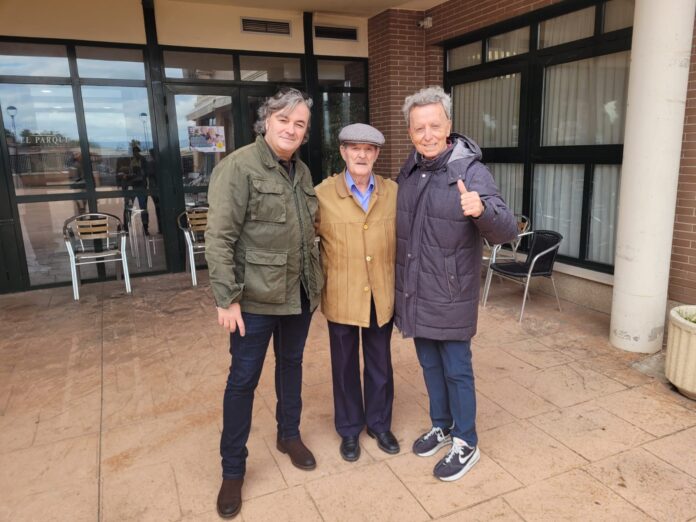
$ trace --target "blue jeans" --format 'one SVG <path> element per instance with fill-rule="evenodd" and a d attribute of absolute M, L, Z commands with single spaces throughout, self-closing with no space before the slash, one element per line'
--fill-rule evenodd
<path fill-rule="evenodd" d="M 244 476 L 246 459 L 248 452 L 246 447 L 251 427 L 254 393 L 259 381 L 268 345 L 272 336 L 276 361 L 275 370 L 275 384 L 277 400 L 276 415 L 279 438 L 285 440 L 300 437 L 299 428 L 302 405 L 301 397 L 303 352 L 312 314 L 309 310 L 309 302 L 302 292 L 302 314 L 278 316 L 242 313 L 246 332 L 242 338 L 237 331 L 230 335 L 230 351 L 232 360 L 224 396 L 223 411 L 223 428 L 220 446 L 222 461 L 222 474 L 224 479 L 240 478 Z"/>
<path fill-rule="evenodd" d="M 419 361 L 423 370 L 424 378 L 429 397 L 431 422 L 434 427 L 451 428 L 451 435 L 463 440 L 473 448 L 478 442 L 475 424 L 476 410 L 476 400 L 470 341 L 440 341 L 415 337 L 414 341 Z"/>

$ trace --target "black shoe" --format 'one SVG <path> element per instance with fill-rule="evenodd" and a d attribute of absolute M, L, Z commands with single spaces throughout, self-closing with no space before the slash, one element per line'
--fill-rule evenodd
<path fill-rule="evenodd" d="M 347 461 L 352 462 L 356 461 L 360 458 L 361 451 L 359 443 L 359 436 L 345 436 L 347 437 L 342 437 L 342 441 L 340 447 L 340 453 L 343 459 Z"/>
<path fill-rule="evenodd" d="M 377 433 L 368 428 L 366 433 L 371 437 L 376 439 L 378 447 L 383 451 L 390 454 L 395 454 L 399 453 L 400 449 L 399 444 L 397 440 L 391 431 L 386 431 L 381 433 Z"/>
<path fill-rule="evenodd" d="M 455 438 L 451 448 L 447 455 L 438 462 L 434 468 L 433 472 L 436 477 L 444 481 L 453 481 L 459 479 L 471 469 L 478 461 L 480 457 L 480 452 L 477 446 L 472 447 L 462 440 Z"/>
<path fill-rule="evenodd" d="M 217 500 L 217 510 L 220 517 L 225 518 L 233 518 L 240 512 L 242 504 L 241 492 L 244 479 L 223 479 Z"/>
<path fill-rule="evenodd" d="M 443 447 L 451 444 L 452 441 L 449 428 L 432 427 L 429 432 L 427 432 L 420 436 L 414 443 L 412 449 L 415 454 L 419 456 L 425 457 L 433 455 Z"/>
<path fill-rule="evenodd" d="M 298 468 L 304 470 L 312 470 L 316 468 L 316 461 L 310 450 L 305 446 L 300 437 L 292 439 L 284 440 L 277 438 L 277 449 L 281 452 L 289 455 L 290 458 L 293 465 Z"/>

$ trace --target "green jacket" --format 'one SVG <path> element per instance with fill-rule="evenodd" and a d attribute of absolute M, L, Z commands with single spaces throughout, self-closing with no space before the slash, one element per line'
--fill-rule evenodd
<path fill-rule="evenodd" d="M 209 211 L 205 237 L 207 261 L 211 286 L 217 306 L 225 309 L 232 303 L 239 302 L 243 312 L 273 315 L 299 314 L 301 310 L 300 285 L 304 285 L 312 310 L 317 306 L 323 283 L 323 275 L 314 224 L 318 203 L 308 166 L 297 159 L 293 181 L 280 165 L 263 137 L 259 136 L 254 143 L 239 149 L 222 160 L 214 169 L 208 192 Z"/>

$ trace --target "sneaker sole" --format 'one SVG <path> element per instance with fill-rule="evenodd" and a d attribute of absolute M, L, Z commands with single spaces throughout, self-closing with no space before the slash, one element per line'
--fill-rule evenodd
<path fill-rule="evenodd" d="M 436 477 L 439 479 L 446 482 L 458 480 L 468 472 L 479 460 L 480 456 L 480 451 L 477 445 L 475 452 L 470 458 L 465 466 L 459 472 L 454 475 L 447 477 Z"/>
<path fill-rule="evenodd" d="M 451 436 L 448 435 L 446 438 L 433 448 L 427 452 L 423 452 L 419 453 L 415 451 L 413 451 L 414 454 L 421 457 L 428 457 L 433 455 L 438 452 L 442 448 L 451 444 Z"/>

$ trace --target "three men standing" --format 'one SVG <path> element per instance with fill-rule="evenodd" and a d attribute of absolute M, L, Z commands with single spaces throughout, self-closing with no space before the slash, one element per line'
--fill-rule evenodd
<path fill-rule="evenodd" d="M 321 239 L 321 250 L 326 282 L 322 295 L 322 311 L 328 321 L 331 356 L 336 429 L 341 437 L 340 454 L 346 461 L 356 461 L 360 456 L 359 435 L 366 426 L 368 435 L 376 439 L 379 448 L 390 454 L 399 453 L 399 445 L 391 430 L 394 389 L 390 344 L 393 325 L 396 200 L 397 186 L 395 182 L 373 174 L 372 170 L 384 140 L 382 133 L 368 125 L 357 123 L 343 127 L 339 135 L 340 153 L 347 166 L 344 171 L 323 181 L 316 189 L 318 198 L 317 231 Z M 364 396 L 360 377 L 359 342 L 362 336 L 364 364 Z"/>

